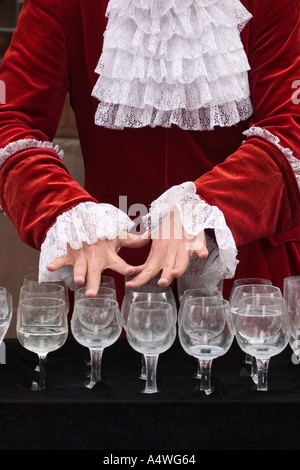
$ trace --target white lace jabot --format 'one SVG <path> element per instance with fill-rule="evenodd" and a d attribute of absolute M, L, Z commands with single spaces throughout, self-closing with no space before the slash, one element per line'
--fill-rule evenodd
<path fill-rule="evenodd" d="M 168 127 L 175 124 L 186 130 L 209 130 L 217 126 L 230 126 L 248 118 L 252 114 L 248 78 L 249 64 L 240 37 L 240 32 L 252 16 L 238 0 L 110 0 L 106 14 L 108 18 L 107 28 L 104 34 L 103 50 L 96 69 L 99 77 L 92 93 L 100 102 L 94 119 L 97 125 L 113 128 L 156 126 Z"/>

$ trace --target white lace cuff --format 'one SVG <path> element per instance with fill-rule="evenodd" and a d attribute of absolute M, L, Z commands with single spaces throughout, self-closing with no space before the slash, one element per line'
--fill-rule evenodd
<path fill-rule="evenodd" d="M 60 150 L 58 145 L 54 145 L 52 142 L 44 141 L 40 141 L 33 139 L 22 139 L 10 143 L 5 147 L 0 150 L 0 169 L 6 160 L 6 159 L 15 154 L 21 151 L 31 148 L 49 148 L 55 150 L 60 158 L 62 159 L 64 154 L 62 150 Z"/>
<path fill-rule="evenodd" d="M 150 212 L 142 218 L 147 230 L 151 231 L 153 237 L 155 236 L 161 223 L 175 205 L 179 210 L 183 227 L 188 234 L 196 236 L 206 229 L 210 229 L 214 230 L 216 242 L 208 238 L 208 243 L 209 257 L 204 260 L 197 257 L 193 259 L 188 270 L 192 269 L 195 276 L 195 270 L 200 277 L 201 274 L 218 280 L 226 278 L 230 278 L 234 276 L 237 263 L 237 249 L 231 232 L 227 225 L 223 214 L 218 207 L 209 205 L 196 194 L 196 188 L 194 182 L 187 182 L 180 185 L 172 187 L 151 204 Z"/>
<path fill-rule="evenodd" d="M 91 244 L 96 243 L 98 239 L 114 239 L 119 236 L 122 231 L 129 231 L 135 225 L 124 212 L 109 204 L 99 204 L 92 202 L 86 202 L 78 205 L 59 216 L 54 224 L 48 231 L 46 238 L 41 247 L 41 251 L 39 265 L 39 282 L 51 281 L 61 279 L 66 281 L 70 288 L 74 289 L 75 285 L 73 279 L 73 266 L 64 267 L 55 272 L 51 272 L 47 270 L 46 266 L 56 258 L 66 256 L 68 245 L 73 249 L 80 249 L 83 243 Z"/>
<path fill-rule="evenodd" d="M 257 136 L 261 137 L 275 145 L 283 154 L 286 157 L 292 168 L 298 185 L 300 191 L 300 162 L 297 158 L 293 156 L 293 152 L 291 149 L 282 147 L 280 144 L 280 139 L 276 136 L 266 129 L 254 126 L 242 133 L 247 137 L 253 136 Z"/>

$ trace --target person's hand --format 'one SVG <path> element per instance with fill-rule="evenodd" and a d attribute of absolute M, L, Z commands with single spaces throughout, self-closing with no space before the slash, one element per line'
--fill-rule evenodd
<path fill-rule="evenodd" d="M 140 236 L 127 233 L 123 233 L 115 240 L 99 239 L 95 244 L 89 245 L 84 243 L 81 249 L 76 250 L 69 248 L 66 256 L 57 258 L 47 265 L 48 271 L 55 271 L 65 266 L 73 265 L 73 274 L 74 282 L 78 285 L 83 285 L 86 281 L 86 295 L 92 297 L 97 294 L 101 281 L 101 273 L 106 269 L 111 269 L 123 275 L 132 275 L 137 271 L 135 267 L 128 264 L 118 255 L 117 248 L 121 247 L 138 248 L 143 246 L 149 242 L 151 235 L 147 232 Z"/>
<path fill-rule="evenodd" d="M 137 287 L 146 283 L 155 277 L 161 271 L 160 277 L 158 281 L 158 285 L 163 286 L 168 286 L 174 278 L 180 277 L 186 270 L 190 262 L 190 258 L 193 254 L 197 254 L 201 258 L 205 258 L 209 255 L 206 246 L 206 241 L 204 231 L 196 236 L 192 236 L 186 233 L 182 225 L 179 210 L 175 207 L 165 219 L 161 225 L 157 234 L 153 240 L 150 252 L 145 263 L 141 266 L 136 267 L 136 276 L 126 283 L 127 287 L 132 288 Z"/>

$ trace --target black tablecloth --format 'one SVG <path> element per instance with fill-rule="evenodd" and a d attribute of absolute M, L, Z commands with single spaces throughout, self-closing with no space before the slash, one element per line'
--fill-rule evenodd
<path fill-rule="evenodd" d="M 49 354 L 46 365 L 47 389 L 43 391 L 31 391 L 32 380 L 36 377 L 37 356 L 26 350 L 15 340 L 6 340 L 6 364 L 0 365 L 0 450 L 94 450 L 107 452 L 137 450 L 179 452 L 211 450 L 300 450 L 300 365 L 293 364 L 291 360 L 292 353 L 289 347 L 281 354 L 271 359 L 269 371 L 269 392 L 257 392 L 249 374 L 249 367 L 243 363 L 245 355 L 234 342 L 227 355 L 213 361 L 212 378 L 215 389 L 209 397 L 199 390 L 199 381 L 194 376 L 197 365 L 195 359 L 187 355 L 177 340 L 170 350 L 159 356 L 157 375 L 159 392 L 151 395 L 142 393 L 145 382 L 139 378 L 142 357 L 132 349 L 124 337 L 104 351 L 102 365 L 103 381 L 91 390 L 83 386 L 87 379 L 89 351 L 70 338 L 61 349 Z"/>

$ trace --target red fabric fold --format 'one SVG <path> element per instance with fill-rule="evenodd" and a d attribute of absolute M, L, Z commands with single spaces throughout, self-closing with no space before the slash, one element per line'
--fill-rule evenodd
<path fill-rule="evenodd" d="M 82 202 L 91 201 L 97 202 L 72 178 L 67 169 L 58 157 L 55 151 L 43 149 L 43 154 L 39 153 L 42 149 L 28 149 L 11 157 L 4 163 L 0 176 L 0 185 L 3 189 L 0 194 L 0 202 L 3 209 L 15 225 L 23 241 L 33 247 L 39 249 L 48 230 L 55 221 L 57 216 L 74 206 Z"/>
<path fill-rule="evenodd" d="M 240 149 L 227 158 L 225 162 L 214 167 L 214 169 L 195 181 L 198 194 L 210 204 L 218 207 L 224 214 L 226 221 L 232 232 L 238 247 L 254 241 L 272 236 L 290 229 L 300 224 L 300 200 L 299 191 L 294 177 L 287 161 L 279 150 L 271 144 L 264 142 L 259 146 L 249 142 L 244 144 Z"/>

